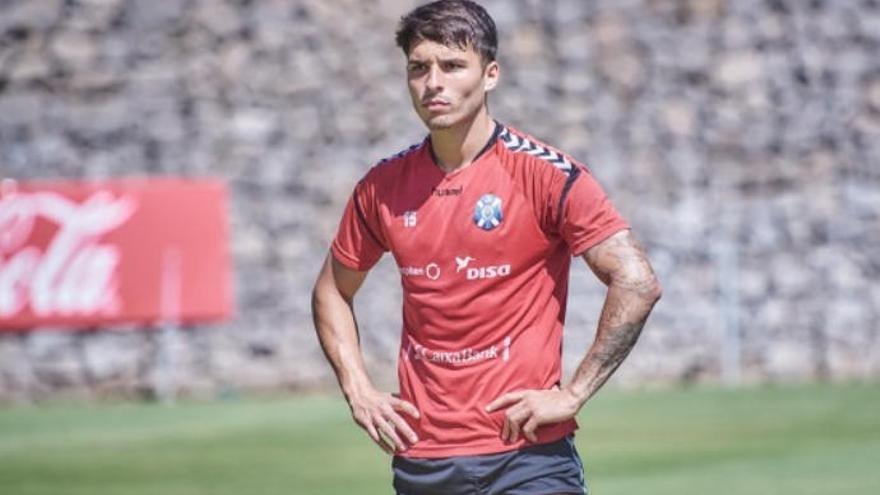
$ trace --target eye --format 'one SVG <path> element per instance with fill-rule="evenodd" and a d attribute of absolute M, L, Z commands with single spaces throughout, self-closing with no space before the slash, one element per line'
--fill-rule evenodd
<path fill-rule="evenodd" d="M 410 62 L 407 66 L 407 70 L 410 72 L 416 72 L 421 71 L 425 69 L 425 65 L 424 63 L 416 62 Z"/>

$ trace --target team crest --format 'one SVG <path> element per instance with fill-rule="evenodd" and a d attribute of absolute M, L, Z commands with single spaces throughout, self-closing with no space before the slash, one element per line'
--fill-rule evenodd
<path fill-rule="evenodd" d="M 503 221 L 502 204 L 502 200 L 493 194 L 485 194 L 477 201 L 473 218 L 476 225 L 480 228 L 488 231 L 493 229 L 499 225 Z"/>

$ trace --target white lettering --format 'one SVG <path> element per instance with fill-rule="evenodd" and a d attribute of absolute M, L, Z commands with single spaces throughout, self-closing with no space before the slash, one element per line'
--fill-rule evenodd
<path fill-rule="evenodd" d="M 509 276 L 511 272 L 511 264 L 504 264 L 506 265 L 494 266 L 490 266 L 475 268 L 468 268 L 466 272 L 466 280 L 490 279 Z"/>
<path fill-rule="evenodd" d="M 98 191 L 80 205 L 56 193 L 13 193 L 0 200 L 0 312 L 0 317 L 9 317 L 21 311 L 29 304 L 35 315 L 43 317 L 54 315 L 67 316 L 119 313 L 118 268 L 122 257 L 117 246 L 100 244 L 98 240 L 101 236 L 117 228 L 130 218 L 136 207 L 133 201 L 128 198 L 115 199 L 107 191 Z M 42 254 L 37 247 L 24 245 L 29 238 L 39 216 L 59 227 Z"/>
<path fill-rule="evenodd" d="M 506 337 L 503 342 L 500 350 L 498 345 L 491 345 L 485 348 L 481 349 L 466 348 L 459 351 L 448 351 L 432 350 L 410 341 L 409 345 L 404 347 L 406 360 L 412 358 L 413 360 L 454 365 L 469 365 L 488 360 L 493 360 L 500 359 L 505 362 L 509 361 L 510 357 L 511 340 L 510 337 Z"/>
<path fill-rule="evenodd" d="M 407 266 L 398 268 L 402 276 L 415 277 L 425 276 L 431 280 L 435 280 L 439 279 L 441 272 L 440 266 L 436 263 L 430 263 L 423 268 L 419 267 Z"/>
<path fill-rule="evenodd" d="M 425 272 L 428 278 L 432 280 L 437 280 L 440 276 L 440 267 L 435 263 L 428 264 L 425 269 Z"/>
<path fill-rule="evenodd" d="M 405 276 L 420 276 L 424 275 L 424 269 L 419 267 L 400 267 L 400 273 Z"/>
<path fill-rule="evenodd" d="M 409 228 L 415 227 L 417 223 L 417 212 L 413 211 L 406 211 L 403 216 L 404 227 Z"/>

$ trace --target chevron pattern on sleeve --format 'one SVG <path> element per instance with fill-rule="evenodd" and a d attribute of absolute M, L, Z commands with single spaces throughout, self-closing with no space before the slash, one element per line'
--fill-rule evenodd
<path fill-rule="evenodd" d="M 568 175 L 570 175 L 574 169 L 572 163 L 563 155 L 542 145 L 533 142 L 525 138 L 512 133 L 505 127 L 499 137 L 507 148 L 515 152 L 522 152 L 539 158 L 548 162 Z"/>

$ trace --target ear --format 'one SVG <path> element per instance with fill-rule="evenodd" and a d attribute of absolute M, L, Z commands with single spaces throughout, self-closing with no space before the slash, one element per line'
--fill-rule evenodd
<path fill-rule="evenodd" d="M 500 76 L 500 67 L 497 61 L 493 61 L 486 65 L 484 72 L 484 90 L 487 92 L 491 91 L 497 86 Z"/>

